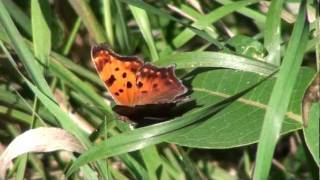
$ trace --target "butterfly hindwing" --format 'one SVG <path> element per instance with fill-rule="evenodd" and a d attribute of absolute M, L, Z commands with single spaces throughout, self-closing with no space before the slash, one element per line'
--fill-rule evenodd
<path fill-rule="evenodd" d="M 135 105 L 154 104 L 158 104 L 174 102 L 178 96 L 184 94 L 187 90 L 183 84 L 175 76 L 174 71 L 174 67 L 162 68 L 158 68 L 150 64 L 145 64 L 137 73 L 137 85 L 136 100 Z"/>

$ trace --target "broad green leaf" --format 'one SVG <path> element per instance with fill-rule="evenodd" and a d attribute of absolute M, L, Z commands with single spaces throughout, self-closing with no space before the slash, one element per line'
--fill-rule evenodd
<path fill-rule="evenodd" d="M 221 149 L 242 146 L 258 142 L 260 134 L 264 116 L 266 112 L 271 92 L 275 82 L 275 77 L 264 82 L 254 89 L 237 100 L 227 107 L 194 128 L 189 128 L 181 129 L 179 133 L 167 140 L 169 142 L 191 147 Z M 201 106 L 214 102 L 218 102 L 224 99 L 234 95 L 259 81 L 264 77 L 253 73 L 222 69 L 199 73 L 193 80 L 191 84 L 193 93 L 191 97 L 196 100 L 197 104 Z M 284 134 L 302 128 L 300 104 L 303 97 L 304 91 L 314 74 L 312 70 L 305 68 L 299 74 L 294 90 L 289 107 L 285 117 L 281 134 Z"/>
<path fill-rule="evenodd" d="M 307 146 L 313 157 L 318 166 L 319 168 L 320 166 L 319 145 L 319 138 L 320 140 L 319 131 L 319 122 L 320 116 L 319 112 L 320 108 L 320 103 L 316 103 L 314 104 L 313 104 L 310 110 L 309 115 L 308 127 L 303 129 L 305 139 Z"/>

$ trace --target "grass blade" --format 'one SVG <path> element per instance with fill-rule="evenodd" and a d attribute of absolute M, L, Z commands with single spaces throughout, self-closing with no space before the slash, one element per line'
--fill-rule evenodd
<path fill-rule="evenodd" d="M 219 20 L 225 16 L 241 8 L 257 2 L 257 0 L 245 0 L 243 1 L 233 2 L 220 7 L 206 15 L 204 15 L 200 18 L 193 24 L 197 27 L 200 27 L 204 29 L 208 28 L 211 24 Z M 177 48 L 181 47 L 190 40 L 194 37 L 195 33 L 189 29 L 185 29 L 185 30 L 181 32 L 178 36 L 175 37 L 173 41 L 173 45 Z"/>
<path fill-rule="evenodd" d="M 107 38 L 108 44 L 112 47 L 116 46 L 115 45 L 115 41 L 113 28 L 113 24 L 112 20 L 113 20 L 112 16 L 111 5 L 111 0 L 103 0 L 104 16 L 104 24 L 106 31 Z"/>
<path fill-rule="evenodd" d="M 177 69 L 189 68 L 204 67 L 209 67 L 228 68 L 245 71 L 254 72 L 259 74 L 268 75 L 272 73 L 278 69 L 270 64 L 236 55 L 226 53 L 214 52 L 185 52 L 183 53 L 178 53 L 167 56 L 165 58 L 155 62 L 158 65 L 168 65 L 173 64 L 177 65 Z"/>
<path fill-rule="evenodd" d="M 11 16 L 14 20 L 23 30 L 27 35 L 29 37 L 33 36 L 32 35 L 31 23 L 29 18 L 26 15 L 21 8 L 14 3 L 14 1 L 8 0 L 3 0 L 3 2 L 6 7 L 6 8 Z"/>
<path fill-rule="evenodd" d="M 32 30 L 32 34 L 34 50 L 35 57 L 44 65 L 47 66 L 51 49 L 51 32 L 49 26 L 47 22 L 44 13 L 46 9 L 47 12 L 48 5 L 49 7 L 48 1 L 44 0 L 45 1 L 31 0 L 31 16 Z"/>
<path fill-rule="evenodd" d="M 117 32 L 119 28 L 119 32 L 117 35 L 119 36 L 117 36 L 120 48 L 123 53 L 130 54 L 132 53 L 132 46 L 131 42 L 132 42 L 129 35 L 130 35 L 130 32 L 127 27 L 126 20 L 125 11 L 121 2 L 119 1 L 115 1 L 117 11 L 118 15 L 117 24 L 118 29 L 116 29 Z"/>
<path fill-rule="evenodd" d="M 145 10 L 146 11 L 147 11 L 150 13 L 158 15 L 158 16 L 167 18 L 183 25 L 187 27 L 196 34 L 207 41 L 212 43 L 221 49 L 223 46 L 215 39 L 214 39 L 210 36 L 204 31 L 196 28 L 187 24 L 179 19 L 172 16 L 168 13 L 164 11 L 158 9 L 142 1 L 134 0 L 119 0 L 125 3 L 127 3 L 133 6 L 135 6 Z"/>
<path fill-rule="evenodd" d="M 20 34 L 16 28 L 7 11 L 1 0 L 0 2 L 0 23 L 4 29 L 9 38 L 10 41 L 16 52 L 23 64 L 26 69 L 26 70 L 36 85 L 41 91 L 50 97 L 54 97 L 53 96 L 49 87 L 45 80 L 45 79 L 40 70 L 41 68 L 28 48 Z"/>
<path fill-rule="evenodd" d="M 98 43 L 102 43 L 107 41 L 107 39 L 105 35 L 102 27 L 99 23 L 94 15 L 94 14 L 87 1 L 79 0 L 69 0 L 69 2 L 78 15 L 81 19 L 91 35 L 95 40 Z"/>
<path fill-rule="evenodd" d="M 299 14 L 291 37 L 283 60 L 283 64 L 281 65 L 277 80 L 273 89 L 271 97 L 269 101 L 267 112 L 266 112 L 263 125 L 257 152 L 257 157 L 256 166 L 254 172 L 254 180 L 260 180 L 267 179 L 268 175 L 271 165 L 274 151 L 279 135 L 281 128 L 283 120 L 290 98 L 303 57 L 305 48 L 306 48 L 308 37 L 309 32 L 308 25 L 305 18 L 305 12 L 306 2 L 302 1 L 300 8 Z"/>
<path fill-rule="evenodd" d="M 283 0 L 273 0 L 271 3 L 267 16 L 264 35 L 264 44 L 269 53 L 266 59 L 266 62 L 279 66 L 280 64 L 280 58 L 281 38 L 281 13 L 283 4 Z"/>
<path fill-rule="evenodd" d="M 159 58 L 154 41 L 152 35 L 151 30 L 152 32 L 150 24 L 149 19 L 145 10 L 138 8 L 134 6 L 129 5 L 130 10 L 131 10 L 143 36 L 149 48 L 150 54 L 151 52 L 151 57 L 152 61 L 155 61 L 159 59 Z"/>

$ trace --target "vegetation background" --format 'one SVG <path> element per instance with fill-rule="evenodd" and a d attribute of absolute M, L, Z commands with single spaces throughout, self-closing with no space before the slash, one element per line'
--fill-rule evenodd
<path fill-rule="evenodd" d="M 310 107 L 308 127 L 302 127 L 301 104 L 305 91 L 312 81 L 320 64 L 319 1 L 275 0 L 270 1 L 248 0 L 235 1 L 227 0 L 166 0 L 162 1 L 148 0 L 107 0 L 89 1 L 79 0 L 59 1 L 37 0 L 22 1 L 14 0 L 0 0 L 0 152 L 4 150 L 15 137 L 28 130 L 40 127 L 59 127 L 71 133 L 88 149 L 80 156 L 65 152 L 31 153 L 17 157 L 6 175 L 12 179 L 60 179 L 68 176 L 73 179 L 252 179 L 318 179 L 319 157 L 319 102 Z M 189 94 L 194 103 L 183 115 L 161 123 L 133 129 L 127 124 L 117 120 L 117 116 L 112 110 L 113 103 L 96 73 L 90 58 L 90 46 L 106 42 L 117 52 L 124 55 L 139 55 L 151 63 L 160 66 L 176 65 L 176 73 L 189 89 Z M 45 131 L 22 142 L 18 149 L 28 149 L 24 143 L 35 144 L 49 133 Z M 54 139 L 48 140 L 48 146 L 56 143 L 63 133 L 56 133 Z M 68 142 L 60 149 L 67 149 L 73 142 Z M 44 152 L 38 147 L 37 152 Z"/>

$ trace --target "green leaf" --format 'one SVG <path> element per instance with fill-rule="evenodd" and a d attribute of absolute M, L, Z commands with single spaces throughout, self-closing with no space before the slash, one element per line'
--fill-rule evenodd
<path fill-rule="evenodd" d="M 297 19 L 290 39 L 284 57 L 282 65 L 281 65 L 277 80 L 273 89 L 272 90 L 272 94 L 268 104 L 268 108 L 265 116 L 262 130 L 258 147 L 257 154 L 256 166 L 254 172 L 254 180 L 261 180 L 267 179 L 271 166 L 274 150 L 279 137 L 280 132 L 283 122 L 289 103 L 290 98 L 294 89 L 294 85 L 297 81 L 297 77 L 303 58 L 305 50 L 308 40 L 309 31 L 309 27 L 306 21 L 305 14 L 306 1 L 302 1 Z"/>
<path fill-rule="evenodd" d="M 48 64 L 49 56 L 51 49 L 51 32 L 48 24 L 45 17 L 44 12 L 48 10 L 47 9 L 49 5 L 47 0 L 31 0 L 31 12 L 32 34 L 34 50 L 35 58 L 39 59 L 40 63 L 45 66 Z"/>
<path fill-rule="evenodd" d="M 268 107 L 268 101 L 275 82 L 275 78 L 271 78 L 265 81 L 254 89 L 235 101 L 227 107 L 197 126 L 196 128 L 189 128 L 181 129 L 179 133 L 167 140 L 169 142 L 191 147 L 220 149 L 238 147 L 258 142 L 264 117 Z M 191 84 L 193 93 L 191 98 L 196 100 L 198 106 L 204 106 L 209 103 L 218 102 L 226 98 L 231 97 L 259 81 L 264 77 L 253 73 L 230 70 L 222 69 L 199 73 L 193 80 Z M 299 74 L 290 103 L 289 108 L 286 112 L 281 134 L 285 134 L 302 128 L 301 113 L 301 103 L 304 93 L 305 88 L 313 77 L 314 73 L 311 69 L 304 68 Z"/>
<path fill-rule="evenodd" d="M 319 122 L 320 116 L 319 111 L 320 107 L 320 103 L 316 103 L 312 105 L 312 106 L 309 113 L 309 121 L 308 127 L 303 129 L 303 131 L 305 139 L 307 146 L 313 157 L 315 162 L 317 163 L 318 167 L 320 167 L 320 163 L 319 146 L 319 138 L 320 140 L 319 131 Z"/>

